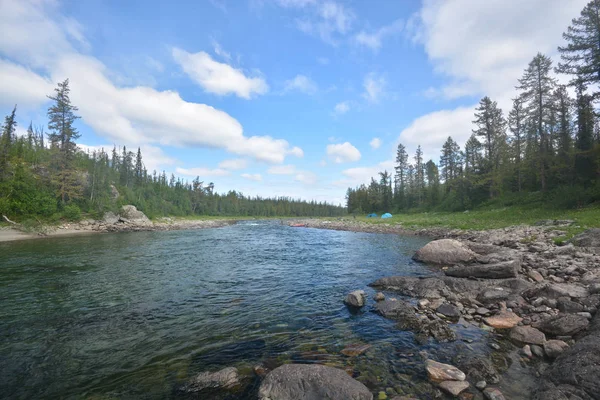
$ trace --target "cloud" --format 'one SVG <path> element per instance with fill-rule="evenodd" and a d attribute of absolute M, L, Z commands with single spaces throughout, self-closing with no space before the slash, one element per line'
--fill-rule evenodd
<path fill-rule="evenodd" d="M 245 174 L 241 174 L 240 176 L 246 179 L 254 181 L 262 181 L 262 175 L 257 173 L 255 174 L 243 173 Z"/>
<path fill-rule="evenodd" d="M 221 46 L 217 41 L 213 39 L 212 41 L 214 52 L 217 55 L 228 61 L 230 61 L 232 57 L 230 53 L 224 50 Z"/>
<path fill-rule="evenodd" d="M 277 3 L 282 6 L 289 8 L 296 8 L 308 11 L 308 15 L 296 20 L 297 27 L 303 32 L 310 35 L 319 37 L 323 41 L 328 44 L 336 46 L 341 38 L 349 32 L 352 24 L 356 17 L 354 13 L 343 5 L 332 0 L 320 1 L 284 0 L 278 0 Z"/>
<path fill-rule="evenodd" d="M 198 176 L 201 177 L 215 177 L 226 176 L 230 175 L 230 171 L 225 170 L 220 168 L 213 169 L 201 167 L 191 168 L 188 169 L 184 168 L 177 167 L 176 172 L 181 175 L 189 176 L 194 177 Z"/>
<path fill-rule="evenodd" d="M 280 166 L 276 166 L 270 167 L 267 171 L 267 173 L 274 175 L 291 175 L 295 173 L 297 168 L 293 165 L 282 165 Z"/>
<path fill-rule="evenodd" d="M 237 159 L 232 159 L 224 160 L 218 164 L 219 168 L 227 170 L 239 170 L 243 169 L 247 167 L 247 160 L 239 158 Z"/>
<path fill-rule="evenodd" d="M 307 94 L 315 94 L 318 90 L 316 83 L 309 78 L 303 75 L 296 75 L 293 79 L 285 81 L 284 92 L 298 91 Z"/>
<path fill-rule="evenodd" d="M 334 108 L 334 114 L 339 115 L 345 114 L 346 113 L 350 110 L 350 106 L 348 101 L 344 101 L 344 102 L 337 103 Z"/>
<path fill-rule="evenodd" d="M 333 159 L 335 163 L 354 162 L 360 160 L 361 155 L 358 149 L 348 142 L 344 142 L 343 144 L 329 144 L 326 148 L 326 152 L 330 159 Z"/>
<path fill-rule="evenodd" d="M 363 184 L 368 184 L 368 183 L 372 177 L 378 180 L 378 173 L 387 170 L 388 172 L 392 172 L 394 167 L 394 162 L 390 160 L 391 161 L 385 161 L 373 166 L 359 167 L 352 168 L 341 171 L 345 178 L 334 182 L 334 185 L 340 187 L 354 187 Z"/>
<path fill-rule="evenodd" d="M 364 98 L 373 103 L 379 102 L 384 93 L 384 89 L 386 85 L 386 80 L 382 77 L 380 77 L 373 73 L 369 73 L 365 78 L 363 84 L 365 91 L 363 94 Z"/>
<path fill-rule="evenodd" d="M 235 94 L 239 97 L 246 99 L 250 99 L 254 94 L 258 95 L 266 93 L 269 88 L 264 79 L 260 77 L 248 77 L 240 70 L 234 68 L 227 64 L 218 62 L 212 59 L 210 55 L 205 52 L 200 52 L 192 54 L 178 48 L 172 48 L 172 54 L 175 60 L 182 68 L 187 75 L 207 92 L 219 95 L 224 95 Z"/>
<path fill-rule="evenodd" d="M 314 173 L 306 171 L 302 171 L 295 176 L 294 180 L 298 182 L 311 185 L 316 183 L 317 181 L 317 177 Z"/>
<path fill-rule="evenodd" d="M 369 33 L 363 30 L 354 36 L 354 41 L 359 45 L 367 47 L 374 51 L 378 51 L 382 46 L 382 42 L 385 37 L 401 32 L 403 28 L 404 24 L 402 20 L 398 19 L 389 25 L 384 26 L 373 32 Z"/>
<path fill-rule="evenodd" d="M 307 6 L 316 4 L 316 0 L 276 0 L 276 1 L 280 6 L 285 7 L 289 7 L 302 8 Z"/>
<path fill-rule="evenodd" d="M 47 95 L 52 93 L 54 86 L 52 82 L 48 79 L 40 76 L 26 68 L 0 59 L 0 77 L 2 77 L 2 83 L 0 86 L 0 105 L 11 106 L 18 104 L 19 108 L 24 107 L 36 107 L 45 103 L 48 101 Z"/>
<path fill-rule="evenodd" d="M 572 18 L 577 16 L 588 0 L 574 0 L 566 2 L 562 0 L 530 0 L 515 8 L 513 3 L 502 0 L 490 0 L 482 1 L 460 0 L 434 1 L 429 0 L 424 2 L 422 8 L 418 13 L 415 39 L 424 46 L 426 52 L 436 71 L 450 78 L 451 82 L 433 92 L 445 98 L 451 99 L 466 96 L 479 96 L 488 95 L 505 107 L 513 94 L 513 89 L 527 64 L 538 51 L 550 55 L 556 54 L 556 46 L 562 42 L 561 35 L 570 24 Z"/>
<path fill-rule="evenodd" d="M 377 138 L 373 138 L 369 143 L 369 144 L 373 149 L 377 149 L 381 146 L 382 142 L 381 139 Z"/>

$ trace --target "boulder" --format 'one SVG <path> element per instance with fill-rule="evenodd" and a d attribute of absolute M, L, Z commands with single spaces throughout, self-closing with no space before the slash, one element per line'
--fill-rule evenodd
<path fill-rule="evenodd" d="M 465 390 L 470 386 L 469 382 L 465 381 L 444 381 L 438 384 L 441 389 L 455 397 L 457 397 L 461 392 Z"/>
<path fill-rule="evenodd" d="M 572 301 L 571 301 L 569 297 L 562 297 L 557 299 L 557 307 L 561 312 L 570 313 L 575 313 L 583 311 L 584 307 L 580 304 L 576 302 Z"/>
<path fill-rule="evenodd" d="M 461 313 L 457 306 L 447 303 L 445 303 L 441 305 L 436 309 L 436 312 L 448 317 L 453 318 L 457 318 L 461 316 Z"/>
<path fill-rule="evenodd" d="M 520 269 L 520 262 L 516 260 L 509 261 L 492 264 L 482 264 L 460 265 L 449 268 L 443 272 L 448 276 L 467 278 L 471 277 L 489 279 L 516 278 Z"/>
<path fill-rule="evenodd" d="M 385 296 L 382 292 L 378 292 L 373 296 L 373 300 L 377 301 L 377 302 L 385 300 Z"/>
<path fill-rule="evenodd" d="M 569 242 L 576 246 L 583 247 L 600 247 L 600 228 L 592 228 L 594 229 L 589 229 L 573 237 Z"/>
<path fill-rule="evenodd" d="M 426 364 L 425 366 L 428 376 L 430 380 L 435 382 L 450 381 L 463 381 L 466 379 L 466 375 L 460 370 L 454 366 L 448 364 L 444 364 L 433 360 L 426 360 Z"/>
<path fill-rule="evenodd" d="M 357 290 L 350 293 L 345 297 L 344 302 L 346 305 L 359 308 L 364 306 L 365 305 L 366 295 L 364 291 L 362 290 Z"/>
<path fill-rule="evenodd" d="M 473 261 L 478 255 L 459 241 L 452 239 L 440 239 L 429 243 L 417 251 L 413 257 L 414 260 L 429 263 L 443 265 L 451 265 L 459 263 L 467 263 Z"/>
<path fill-rule="evenodd" d="M 554 336 L 571 336 L 576 334 L 587 328 L 589 322 L 586 317 L 574 314 L 561 314 L 539 322 L 533 325 L 534 327 L 547 334 Z"/>
<path fill-rule="evenodd" d="M 376 313 L 381 315 L 386 318 L 396 320 L 409 318 L 416 317 L 415 312 L 413 306 L 406 302 L 391 298 L 377 303 L 376 303 L 374 308 Z"/>
<path fill-rule="evenodd" d="M 117 215 L 110 211 L 109 211 L 104 214 L 102 222 L 105 224 L 115 224 L 118 222 L 119 218 Z"/>
<path fill-rule="evenodd" d="M 512 312 L 508 311 L 502 311 L 495 315 L 490 317 L 484 318 L 484 322 L 488 325 L 493 327 L 497 329 L 508 329 L 513 327 L 523 320 L 519 316 Z"/>
<path fill-rule="evenodd" d="M 270 372 L 260 385 L 258 396 L 260 400 L 316 400 L 320 399 L 341 400 L 351 399 L 356 400 L 372 400 L 373 396 L 367 387 L 350 377 L 345 371 L 338 369 L 321 365 L 287 364 L 279 367 Z"/>
<path fill-rule="evenodd" d="M 551 359 L 555 359 L 566 350 L 569 346 L 567 343 L 561 340 L 550 340 L 542 344 L 543 348 L 546 355 Z"/>
<path fill-rule="evenodd" d="M 131 205 L 125 205 L 121 207 L 120 216 L 120 220 L 130 224 L 139 225 L 152 225 L 152 223 L 144 213 L 138 210 L 135 206 Z"/>
<path fill-rule="evenodd" d="M 192 379 L 185 388 L 185 391 L 190 392 L 198 392 L 207 389 L 229 389 L 239 385 L 240 381 L 237 368 L 229 367 L 216 372 L 205 372 L 201 373 Z"/>
<path fill-rule="evenodd" d="M 509 336 L 511 339 L 523 344 L 530 344 L 543 345 L 546 339 L 544 333 L 535 328 L 528 326 L 515 326 L 510 330 Z"/>

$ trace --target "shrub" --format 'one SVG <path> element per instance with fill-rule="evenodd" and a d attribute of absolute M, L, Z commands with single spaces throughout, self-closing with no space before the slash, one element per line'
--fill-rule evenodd
<path fill-rule="evenodd" d="M 64 207 L 63 212 L 63 217 L 69 221 L 79 221 L 81 218 L 81 211 L 79 207 L 77 205 L 73 204 L 69 204 Z"/>

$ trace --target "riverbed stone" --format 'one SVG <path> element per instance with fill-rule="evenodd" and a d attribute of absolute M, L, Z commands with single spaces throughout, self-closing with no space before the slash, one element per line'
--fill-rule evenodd
<path fill-rule="evenodd" d="M 471 250 L 464 244 L 454 239 L 441 239 L 432 241 L 417 251 L 413 257 L 417 261 L 434 264 L 445 265 L 453 265 L 459 263 L 467 263 L 473 261 L 477 256 L 477 254 Z"/>
<path fill-rule="evenodd" d="M 377 302 L 385 300 L 385 296 L 382 292 L 378 292 L 373 296 L 373 300 L 377 301 Z"/>
<path fill-rule="evenodd" d="M 347 295 L 344 300 L 344 303 L 349 306 L 359 308 L 363 307 L 365 305 L 366 295 L 364 291 L 362 290 L 355 290 Z"/>
<path fill-rule="evenodd" d="M 511 328 L 515 326 L 523 319 L 511 311 L 502 311 L 495 315 L 490 317 L 484 318 L 484 322 L 488 325 L 493 327 L 497 329 L 507 329 Z"/>
<path fill-rule="evenodd" d="M 285 400 L 289 399 L 302 400 L 314 400 L 319 399 L 344 400 L 348 399 L 361 400 L 372 400 L 373 396 L 366 386 L 349 376 L 345 371 L 335 368 L 321 365 L 291 364 L 285 364 L 271 371 L 261 383 L 258 396 L 260 400 Z"/>
<path fill-rule="evenodd" d="M 466 374 L 454 366 L 447 364 L 442 363 L 432 360 L 427 360 L 425 367 L 428 374 L 429 379 L 434 382 L 451 381 L 464 381 L 466 378 Z"/>
<path fill-rule="evenodd" d="M 558 314 L 560 315 L 543 320 L 540 322 L 533 325 L 534 327 L 547 334 L 555 336 L 572 336 L 587 328 L 589 322 L 586 317 L 574 314 Z"/>
<path fill-rule="evenodd" d="M 465 390 L 470 386 L 469 382 L 465 381 L 444 381 L 438 384 L 441 389 L 455 397 L 457 397 L 461 392 Z"/>
<path fill-rule="evenodd" d="M 543 344 L 543 348 L 546 355 L 551 359 L 555 359 L 566 350 L 569 346 L 567 343 L 561 340 L 549 340 Z"/>
<path fill-rule="evenodd" d="M 487 400 L 506 400 L 506 399 L 499 389 L 495 388 L 485 388 L 483 392 L 484 395 Z"/>
<path fill-rule="evenodd" d="M 600 228 L 593 228 L 585 231 L 573 237 L 569 242 L 579 247 L 600 247 Z"/>
<path fill-rule="evenodd" d="M 232 367 L 228 367 L 216 372 L 205 372 L 201 373 L 192 379 L 186 387 L 186 392 L 198 392 L 207 389 L 229 389 L 239 385 L 240 381 L 237 368 Z"/>
<path fill-rule="evenodd" d="M 481 264 L 459 265 L 449 268 L 443 272 L 448 276 L 467 278 L 472 277 L 476 278 L 491 279 L 516 278 L 520 269 L 520 260 L 513 260 L 491 264 Z"/>
<path fill-rule="evenodd" d="M 460 317 L 461 313 L 458 307 L 454 305 L 447 303 L 445 303 L 441 305 L 436 309 L 436 312 L 441 314 L 447 317 L 453 318 L 457 318 Z"/>
<path fill-rule="evenodd" d="M 351 344 L 342 349 L 341 352 L 343 354 L 350 357 L 354 357 L 359 355 L 363 353 L 373 346 L 370 346 L 372 345 L 361 343 L 356 344 Z"/>
<path fill-rule="evenodd" d="M 510 338 L 520 343 L 526 344 L 530 344 L 543 345 L 546 340 L 544 333 L 535 328 L 528 326 L 516 326 L 511 329 L 509 336 Z"/>

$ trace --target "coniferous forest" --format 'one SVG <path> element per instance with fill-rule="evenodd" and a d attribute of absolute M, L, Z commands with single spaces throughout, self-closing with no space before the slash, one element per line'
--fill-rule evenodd
<path fill-rule="evenodd" d="M 172 175 L 168 177 L 165 172 L 147 171 L 140 148 L 135 151 L 115 146 L 110 153 L 103 150 L 87 153 L 78 148 L 76 142 L 80 135 L 74 126 L 78 110 L 69 97 L 69 80 L 57 84 L 54 95 L 48 96 L 52 103 L 48 110 L 47 129 L 30 124 L 24 137 L 15 135 L 17 106 L 5 118 L 0 139 L 0 214 L 16 220 L 36 219 L 40 221 L 77 220 L 85 216 L 101 218 L 105 211 L 116 211 L 124 204 L 133 204 L 151 218 L 161 216 L 216 215 L 233 216 L 338 216 L 346 213 L 345 208 L 325 203 L 301 201 L 285 197 L 274 198 L 248 197 L 236 191 L 220 194 L 215 191 L 213 182 L 203 182 L 199 176 L 190 183 Z"/>
<path fill-rule="evenodd" d="M 402 143 L 397 145 L 394 172 L 380 172 L 378 178 L 372 178 L 370 184 L 348 189 L 346 196 L 348 212 L 425 210 L 460 211 L 487 204 L 508 205 L 524 204 L 562 208 L 580 207 L 600 200 L 600 120 L 596 107 L 600 92 L 600 1 L 591 1 L 563 34 L 564 44 L 558 48 L 560 59 L 557 63 L 544 54 L 536 54 L 515 84 L 516 94 L 509 110 L 502 110 L 494 99 L 484 96 L 474 111 L 472 134 L 462 148 L 452 137 L 448 137 L 440 150 L 439 162 L 425 161 L 422 148 L 418 146 L 414 155 L 410 156 Z M 559 84 L 558 78 L 567 78 L 568 85 Z"/>

